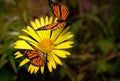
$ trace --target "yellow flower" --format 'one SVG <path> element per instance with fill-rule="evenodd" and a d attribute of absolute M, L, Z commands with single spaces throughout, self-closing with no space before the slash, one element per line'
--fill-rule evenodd
<path fill-rule="evenodd" d="M 56 18 L 54 21 L 53 18 L 54 17 L 47 18 L 49 17 L 45 17 L 45 20 L 42 16 L 40 19 L 35 19 L 35 22 L 32 21 L 31 24 L 31 26 L 27 26 L 27 28 L 22 30 L 24 31 L 23 32 L 27 33 L 24 35 L 20 35 L 19 37 L 19 41 L 18 39 L 15 43 L 14 49 L 15 48 L 19 50 L 36 50 L 30 45 L 32 45 L 42 52 L 43 52 L 44 55 L 43 55 L 46 59 L 47 61 L 45 62 L 47 66 L 49 71 L 52 72 L 53 68 L 56 69 L 56 66 L 57 64 L 62 65 L 62 63 L 60 59 L 61 58 L 67 58 L 67 55 L 70 55 L 70 52 L 66 51 L 66 49 L 71 48 L 73 43 L 73 41 L 69 40 L 69 39 L 73 37 L 73 33 L 72 35 L 71 32 L 67 31 L 69 30 L 69 27 L 68 27 L 64 29 L 63 27 L 59 29 L 53 31 L 49 30 L 46 30 L 34 31 L 40 27 L 56 22 Z M 20 66 L 22 66 L 27 63 L 31 63 L 30 64 L 28 68 L 28 72 L 32 73 L 36 73 L 40 68 L 41 73 L 45 73 L 44 72 L 45 63 L 44 65 L 39 67 L 37 66 L 36 66 L 30 62 L 30 59 L 26 58 L 20 63 L 19 67 Z M 15 58 L 19 58 L 25 56 L 19 51 L 18 51 L 14 54 L 15 56 Z"/>

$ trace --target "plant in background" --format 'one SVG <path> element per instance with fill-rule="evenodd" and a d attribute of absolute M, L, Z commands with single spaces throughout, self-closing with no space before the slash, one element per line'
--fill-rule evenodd
<path fill-rule="evenodd" d="M 27 57 L 21 62 L 19 66 L 22 66 L 29 62 L 30 64 L 28 68 L 28 72 L 32 73 L 36 73 L 39 69 L 41 69 L 41 73 L 44 73 L 44 68 L 46 64 L 50 72 L 52 72 L 53 67 L 55 70 L 57 64 L 62 65 L 60 58 L 67 58 L 67 55 L 70 55 L 70 52 L 66 51 L 66 49 L 71 48 L 74 41 L 68 40 L 73 37 L 73 33 L 72 35 L 71 32 L 67 31 L 69 30 L 69 27 L 68 27 L 64 29 L 63 27 L 53 31 L 49 30 L 45 30 L 35 31 L 37 29 L 46 25 L 50 24 L 54 22 L 56 22 L 56 18 L 53 22 L 53 17 L 47 18 L 49 17 L 45 17 L 45 20 L 42 16 L 40 19 L 35 19 L 35 22 L 31 22 L 31 26 L 27 26 L 27 28 L 22 30 L 27 34 L 18 36 L 19 37 L 19 41 L 18 39 L 15 43 L 14 49 L 15 48 L 19 50 L 14 54 L 15 56 L 15 58 L 19 58 L 25 56 Z"/>

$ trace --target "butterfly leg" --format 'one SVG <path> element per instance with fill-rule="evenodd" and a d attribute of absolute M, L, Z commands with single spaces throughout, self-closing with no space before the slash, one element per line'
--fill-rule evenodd
<path fill-rule="evenodd" d="M 41 27 L 40 26 L 37 30 L 36 28 L 36 31 L 43 30 L 47 30 L 44 28 L 45 26 Z"/>

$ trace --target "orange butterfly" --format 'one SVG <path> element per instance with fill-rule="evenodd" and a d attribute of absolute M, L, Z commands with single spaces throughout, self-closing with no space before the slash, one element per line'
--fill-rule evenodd
<path fill-rule="evenodd" d="M 39 67 L 44 65 L 46 61 L 45 58 L 44 53 L 43 52 L 39 50 L 31 44 L 27 42 L 33 49 L 34 47 L 34 50 L 20 50 L 20 53 L 27 57 L 31 62 L 32 65 Z"/>
<path fill-rule="evenodd" d="M 50 24 L 43 27 L 38 28 L 37 30 L 47 30 L 51 29 L 55 30 L 62 27 L 66 26 L 67 22 L 66 21 L 69 14 L 69 12 L 66 6 L 65 5 L 61 5 L 51 0 L 48 0 L 49 4 L 49 6 L 51 9 L 51 10 L 53 13 L 57 18 L 58 19 L 56 23 Z"/>

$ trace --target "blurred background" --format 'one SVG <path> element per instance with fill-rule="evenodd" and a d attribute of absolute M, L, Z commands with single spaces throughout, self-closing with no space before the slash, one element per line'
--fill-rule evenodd
<path fill-rule="evenodd" d="M 71 21 L 71 30 L 70 30 L 74 35 L 73 42 L 74 40 L 74 46 L 70 51 L 72 55 L 70 56 L 66 59 L 64 59 L 64 66 L 60 66 L 58 65 L 56 70 L 53 70 L 52 74 L 51 72 L 50 74 L 46 68 L 46 70 L 44 74 L 39 73 L 30 75 L 31 74 L 27 72 L 27 67 L 19 67 L 20 60 L 15 60 L 14 55 L 13 55 L 16 51 L 13 47 L 14 43 L 17 39 L 17 35 L 21 34 L 21 29 L 27 27 L 25 26 L 30 24 L 30 21 L 34 21 L 35 18 L 43 17 L 47 16 L 45 15 L 51 16 L 52 14 L 48 5 L 48 1 L 46 0 L 0 0 L 0 81 L 120 81 L 120 0 L 56 0 L 56 2 L 60 3 L 64 3 L 68 8 L 70 12 L 69 18 L 67 19 Z"/>

